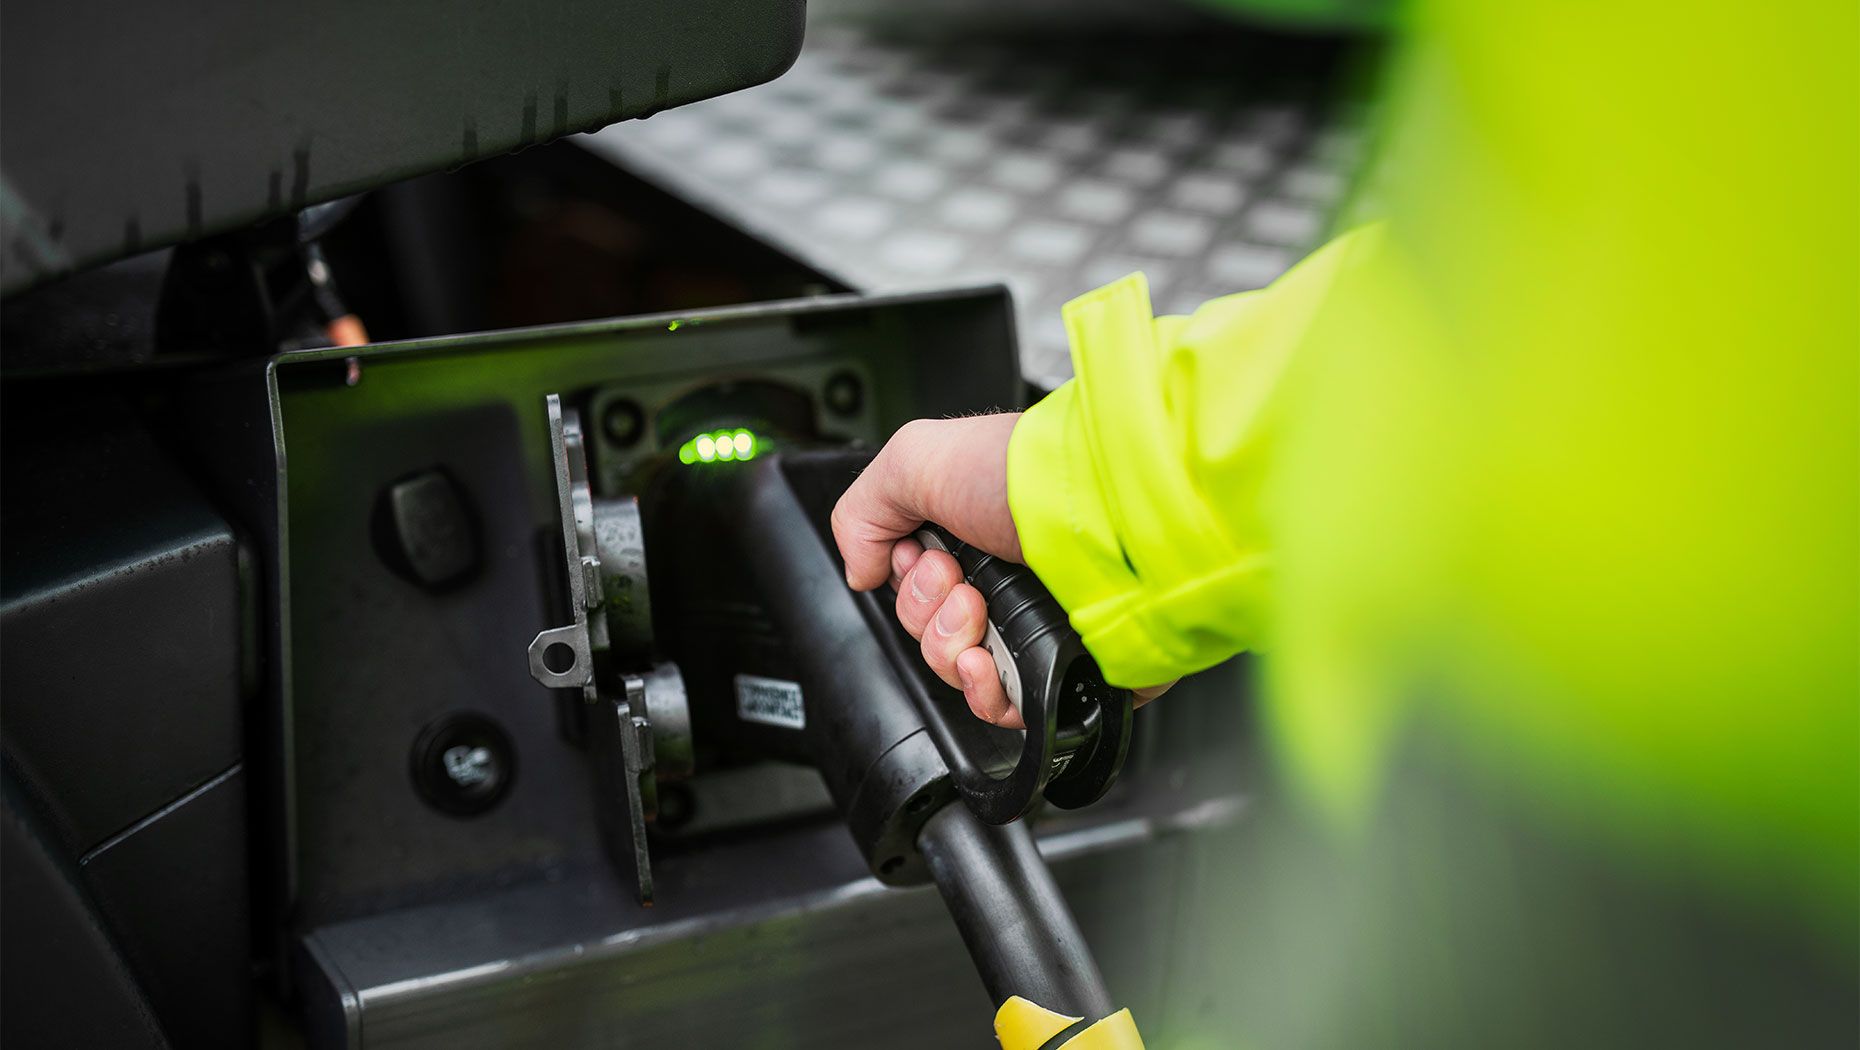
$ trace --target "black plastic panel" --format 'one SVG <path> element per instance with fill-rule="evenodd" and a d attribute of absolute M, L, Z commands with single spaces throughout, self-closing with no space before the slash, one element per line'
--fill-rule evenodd
<path fill-rule="evenodd" d="M 0 729 L 9 780 L 30 805 L 56 866 L 110 943 L 115 965 L 177 1046 L 240 1046 L 250 1041 L 250 949 L 242 710 L 248 656 L 241 550 L 229 525 L 137 422 L 131 406 L 91 387 L 75 412 L 69 387 L 54 384 L 8 400 L 3 481 L 4 570 L 0 574 Z M 9 922 L 5 935 L 10 980 L 15 960 L 63 959 L 79 934 L 44 924 Z M 27 908 L 8 882 L 6 912 Z M 116 1038 L 81 1045 L 127 1045 Z M 95 996 L 121 998 L 105 986 Z"/>
<path fill-rule="evenodd" d="M 72 867 L 58 856 L 31 812 L 33 806 L 17 792 L 10 776 L 0 804 L 0 882 L 5 888 L 5 907 L 0 909 L 0 1014 L 0 1042 L 9 1047 L 59 1048 L 98 1047 L 157 1050 L 168 1046 L 124 960 L 76 881 Z"/>
<path fill-rule="evenodd" d="M 816 395 L 847 369 L 868 378 L 863 410 L 849 414 L 821 406 L 813 431 L 872 442 L 906 419 L 1014 401 L 1017 390 L 1009 301 L 998 288 L 870 299 L 841 297 L 413 342 L 354 351 L 284 354 L 272 366 L 285 467 L 279 594 L 285 595 L 282 718 L 286 814 L 267 823 L 294 829 L 286 855 L 294 870 L 294 916 L 310 926 L 548 877 L 568 865 L 601 863 L 583 755 L 559 736 L 553 695 L 528 676 L 525 654 L 530 638 L 553 622 L 545 611 L 540 541 L 547 538 L 556 506 L 542 414 L 544 394 L 558 392 L 597 421 L 614 396 L 635 399 L 647 416 L 650 435 L 623 451 L 597 432 L 593 470 L 605 477 L 616 458 L 654 446 L 658 411 L 719 380 L 773 379 Z M 437 468 L 453 480 L 481 530 L 481 560 L 452 587 L 435 590 L 410 579 L 382 555 L 370 532 L 382 495 L 398 481 Z M 444 812 L 421 798 L 408 758 L 427 725 L 462 710 L 493 719 L 511 740 L 519 776 L 497 806 L 468 818 Z M 353 386 L 345 360 L 360 361 Z"/>
<path fill-rule="evenodd" d="M 86 856 L 80 873 L 118 939 L 155 1012 L 176 1044 L 185 1047 L 234 1047 L 249 1043 L 252 1027 L 249 951 L 250 942 L 245 821 L 246 809 L 244 767 L 236 767 Z"/>
<path fill-rule="evenodd" d="M 0 733 L 9 763 L 47 813 L 56 840 L 74 858 L 226 770 L 241 758 L 239 553 L 233 532 L 182 472 L 128 418 L 128 407 L 105 397 L 91 397 L 79 417 L 66 404 L 9 405 L 3 475 L 4 567 L 0 569 Z"/>
<path fill-rule="evenodd" d="M 567 0 L 551 4 L 349 0 L 270 5 L 224 0 L 122 6 L 105 0 L 17 0 L 7 6 L 0 48 L 0 151 L 5 157 L 0 207 L 9 234 L 0 256 L 0 290 L 10 293 L 53 275 L 293 211 L 314 203 L 764 82 L 788 68 L 801 44 L 804 0 Z"/>

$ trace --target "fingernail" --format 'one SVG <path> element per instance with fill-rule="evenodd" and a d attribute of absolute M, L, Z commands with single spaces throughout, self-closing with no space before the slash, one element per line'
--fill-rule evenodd
<path fill-rule="evenodd" d="M 910 582 L 909 589 L 912 596 L 918 603 L 929 603 L 933 599 L 923 591 L 919 587 L 915 572 L 912 572 L 909 577 Z"/>
<path fill-rule="evenodd" d="M 966 694 L 972 687 L 972 676 L 968 671 L 959 664 L 957 670 L 962 689 Z"/>
<path fill-rule="evenodd" d="M 953 602 L 945 604 L 936 616 L 935 624 L 938 634 L 945 637 L 953 635 L 962 618 L 960 611 Z"/>

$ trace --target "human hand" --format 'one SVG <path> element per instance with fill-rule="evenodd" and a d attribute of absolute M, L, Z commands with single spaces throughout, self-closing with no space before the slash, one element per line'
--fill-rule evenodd
<path fill-rule="evenodd" d="M 1009 510 L 1006 483 L 1007 446 L 1019 413 L 914 421 L 899 429 L 836 504 L 830 521 L 845 564 L 848 583 L 857 591 L 871 590 L 889 581 L 897 591 L 896 614 L 909 634 L 920 641 L 925 662 L 945 683 L 961 689 L 975 716 L 1008 728 L 1025 728 L 1019 713 L 1009 704 L 989 653 L 980 646 L 986 626 L 986 605 L 979 591 L 965 582 L 957 561 L 945 551 L 925 550 L 910 536 L 926 521 L 936 522 L 970 545 L 1010 561 L 1023 562 L 1018 534 Z M 1138 705 L 1168 689 L 1166 685 L 1136 691 Z"/>

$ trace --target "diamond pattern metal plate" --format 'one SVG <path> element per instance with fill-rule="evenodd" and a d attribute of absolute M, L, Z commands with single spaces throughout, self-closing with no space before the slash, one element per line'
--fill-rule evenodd
<path fill-rule="evenodd" d="M 816 25 L 795 68 L 771 84 L 604 129 L 580 142 L 856 288 L 877 291 L 1002 279 L 1015 294 L 1026 379 L 1050 388 L 1072 372 L 1059 308 L 1067 299 L 1136 269 L 1147 271 L 1159 313 L 1187 312 L 1210 297 L 1265 286 L 1328 236 L 1363 154 L 1363 113 L 1336 89 L 1343 62 L 1335 42 L 1263 37 L 1227 30 L 1152 38 L 903 41 L 842 25 Z"/>

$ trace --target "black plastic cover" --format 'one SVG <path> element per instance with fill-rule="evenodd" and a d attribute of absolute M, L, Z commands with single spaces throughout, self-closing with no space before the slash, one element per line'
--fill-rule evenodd
<path fill-rule="evenodd" d="M 123 959 L 67 864 L 58 857 L 31 812 L 32 806 L 6 777 L 6 789 L 0 793 L 0 882 L 6 889 L 5 907 L 0 910 L 0 1000 L 0 1041 L 9 1047 L 113 1047 L 164 1050 L 169 1045 Z"/>
<path fill-rule="evenodd" d="M 162 1028 L 178 1047 L 232 1047 L 249 1045 L 253 1030 L 248 871 L 246 860 L 246 785 L 243 766 L 237 766 L 82 858 L 81 881 L 116 940 Z"/>
<path fill-rule="evenodd" d="M 233 766 L 242 757 L 240 568 L 237 543 L 229 526 L 116 400 L 92 397 L 81 422 L 64 402 L 36 407 L 10 402 L 0 486 L 4 559 L 0 567 L 0 729 L 8 763 L 45 810 L 53 835 L 71 856 L 80 855 Z"/>
<path fill-rule="evenodd" d="M 9 0 L 0 34 L 0 226 L 0 294 L 10 294 L 58 274 L 249 223 L 385 184 L 765 82 L 789 68 L 802 42 L 804 0 L 564 0 L 549 4 L 497 2 L 463 5 L 435 0 L 320 0 L 291 4 L 188 0 L 159 4 L 120 4 L 104 0 Z"/>
<path fill-rule="evenodd" d="M 25 1037 L 16 1045 L 131 1046 L 149 1011 L 176 1046 L 240 1046 L 250 1041 L 249 921 L 242 698 L 250 679 L 243 558 L 231 528 L 120 400 L 91 388 L 81 399 L 54 384 L 7 400 L 0 489 L 0 735 L 11 809 L 30 810 L 30 853 L 7 846 L 4 941 L 7 1033 L 40 1031 L 34 1021 L 15 1029 L 15 1003 L 31 1018 L 42 1003 L 95 1002 L 98 1018 L 63 1018 L 71 1027 L 53 1043 Z M 56 986 L 37 995 L 37 973 Z M 25 866 L 14 882 L 16 854 Z"/>

